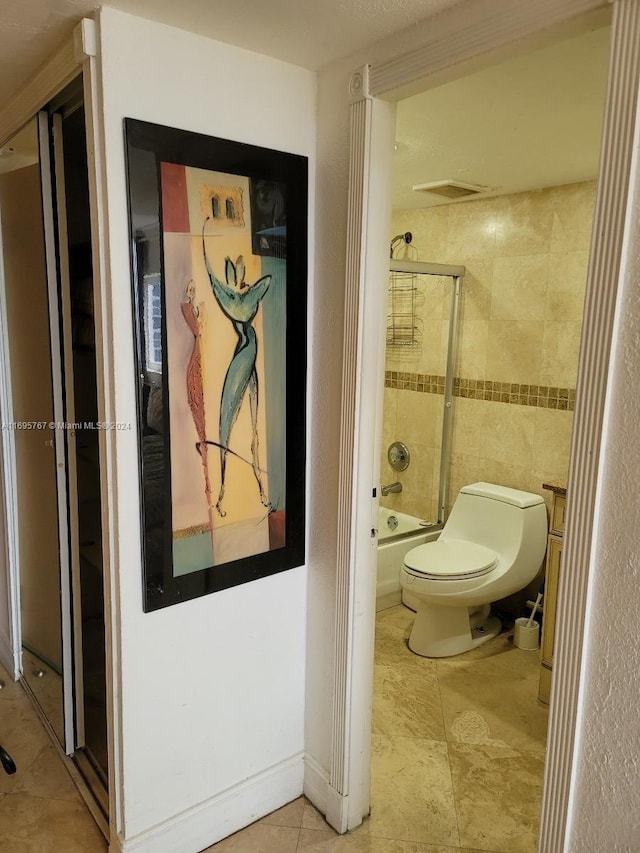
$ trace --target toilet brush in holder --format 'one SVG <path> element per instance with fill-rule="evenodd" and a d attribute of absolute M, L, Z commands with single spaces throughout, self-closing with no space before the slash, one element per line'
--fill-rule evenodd
<path fill-rule="evenodd" d="M 514 645 L 519 648 L 526 650 L 536 650 L 539 646 L 539 640 L 540 624 L 534 620 L 534 616 L 539 606 L 543 595 L 544 581 L 540 588 L 529 618 L 525 617 L 515 619 L 514 638 Z"/>

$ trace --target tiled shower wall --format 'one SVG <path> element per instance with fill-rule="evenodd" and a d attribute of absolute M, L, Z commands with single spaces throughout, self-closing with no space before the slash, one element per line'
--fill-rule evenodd
<path fill-rule="evenodd" d="M 426 209 L 395 212 L 391 236 L 411 230 L 418 260 L 463 265 L 468 269 L 463 281 L 453 417 L 453 429 L 448 508 L 463 484 L 484 480 L 543 494 L 550 504 L 550 495 L 541 489 L 542 482 L 566 483 L 581 325 L 596 182 L 587 182 L 481 200 L 473 200 Z M 421 276 L 415 300 L 420 340 L 415 346 L 387 346 L 381 482 L 402 481 L 403 493 L 381 499 L 384 505 L 424 518 L 436 518 L 442 410 L 451 280 Z M 386 459 L 387 446 L 394 440 L 405 441 L 411 452 L 411 464 L 405 472 L 393 472 Z"/>

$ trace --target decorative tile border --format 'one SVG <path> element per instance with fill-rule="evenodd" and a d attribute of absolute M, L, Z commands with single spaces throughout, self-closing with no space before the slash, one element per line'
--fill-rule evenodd
<path fill-rule="evenodd" d="M 392 371 L 385 371 L 385 387 L 418 391 L 429 393 L 435 393 L 444 394 L 445 376 L 420 374 Z"/>
<path fill-rule="evenodd" d="M 548 386 L 501 382 L 489 380 L 480 380 L 455 377 L 453 390 L 454 396 L 480 400 L 491 401 L 569 411 L 573 411 L 575 407 L 575 389 Z M 428 393 L 444 394 L 445 377 L 440 375 L 420 374 L 397 371 L 385 371 L 385 387 L 403 390 L 410 390 Z"/>

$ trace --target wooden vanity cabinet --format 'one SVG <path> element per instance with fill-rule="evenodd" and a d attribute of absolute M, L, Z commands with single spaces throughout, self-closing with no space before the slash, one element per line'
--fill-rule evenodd
<path fill-rule="evenodd" d="M 541 663 L 538 698 L 542 702 L 548 705 L 550 698 L 554 640 L 558 585 L 563 541 L 566 500 L 566 489 L 559 486 L 544 484 L 543 488 L 551 490 L 553 494 L 553 503 L 551 513 L 547 549 L 545 572 L 545 587 L 543 605 L 543 614 L 541 648 Z"/>

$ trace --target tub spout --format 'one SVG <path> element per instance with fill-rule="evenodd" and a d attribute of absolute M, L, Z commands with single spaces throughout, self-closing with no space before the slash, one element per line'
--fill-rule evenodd
<path fill-rule="evenodd" d="M 396 482 L 388 485 L 381 485 L 381 495 L 386 496 L 392 493 L 398 493 L 402 492 L 402 485 L 400 482 Z"/>

